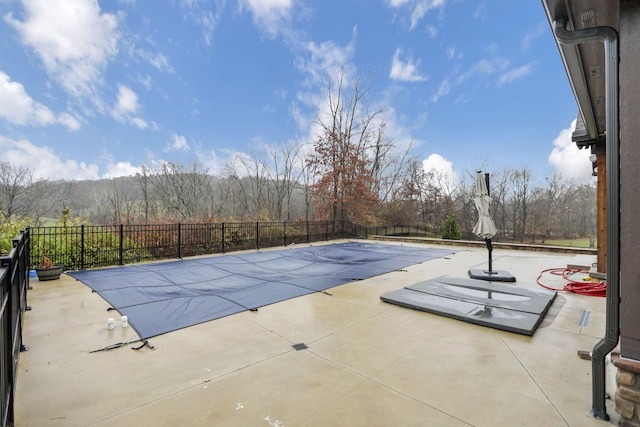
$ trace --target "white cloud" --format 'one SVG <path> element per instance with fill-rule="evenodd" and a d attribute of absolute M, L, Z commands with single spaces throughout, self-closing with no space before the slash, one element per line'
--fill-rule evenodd
<path fill-rule="evenodd" d="M 211 149 L 210 150 L 202 152 L 197 153 L 198 160 L 209 173 L 215 176 L 222 176 L 225 174 L 225 170 L 228 160 L 228 159 L 220 157 L 215 150 Z"/>
<path fill-rule="evenodd" d="M 101 178 L 113 178 L 125 176 L 134 176 L 140 172 L 140 168 L 134 166 L 128 162 L 118 162 L 114 163 L 109 163 L 106 168 L 107 170 L 103 175 L 102 173 Z"/>
<path fill-rule="evenodd" d="M 136 80 L 146 88 L 144 89 L 150 90 L 151 88 L 152 80 L 151 76 L 147 74 L 148 75 L 142 76 L 143 75 L 138 75 Z"/>
<path fill-rule="evenodd" d="M 148 127 L 148 123 L 144 120 L 139 117 L 134 117 L 130 118 L 129 122 L 135 126 L 140 129 L 145 129 Z"/>
<path fill-rule="evenodd" d="M 525 65 L 515 68 L 508 70 L 500 75 L 499 80 L 499 85 L 507 84 L 531 74 L 533 67 L 533 62 Z"/>
<path fill-rule="evenodd" d="M 40 58 L 50 76 L 72 95 L 78 97 L 93 95 L 97 86 L 102 84 L 104 71 L 108 63 L 117 54 L 118 30 L 118 18 L 114 15 L 101 12 L 98 0 L 73 0 L 39 1 L 24 1 L 25 17 L 24 21 L 14 18 L 11 14 L 5 16 L 5 20 L 17 30 L 23 43 L 33 49 Z"/>
<path fill-rule="evenodd" d="M 389 5 L 392 7 L 399 7 L 405 4 L 410 2 L 412 0 L 388 0 Z"/>
<path fill-rule="evenodd" d="M 447 59 L 450 60 L 454 59 L 456 56 L 456 52 L 455 47 L 450 47 L 446 49 Z"/>
<path fill-rule="evenodd" d="M 573 180 L 579 183 L 587 183 L 593 181 L 592 172 L 592 164 L 589 158 L 590 150 L 584 149 L 580 150 L 575 143 L 571 141 L 571 136 L 575 129 L 576 124 L 576 120 L 573 120 L 569 128 L 563 129 L 553 141 L 554 147 L 547 160 L 565 180 Z"/>
<path fill-rule="evenodd" d="M 136 93 L 131 89 L 123 85 L 118 85 L 118 94 L 116 104 L 112 110 L 112 114 L 115 119 L 122 122 L 128 122 L 141 129 L 147 128 L 148 124 L 144 120 L 137 116 L 139 110 L 138 97 Z"/>
<path fill-rule="evenodd" d="M 446 78 L 441 82 L 436 92 L 432 97 L 432 101 L 436 102 L 443 97 L 451 93 L 454 88 L 461 86 L 469 81 L 484 79 L 491 79 L 498 75 L 497 85 L 505 84 L 522 77 L 530 73 L 533 64 L 529 64 L 515 69 L 508 69 L 510 63 L 508 59 L 498 56 L 482 59 L 478 61 L 465 71 L 456 75 Z"/>
<path fill-rule="evenodd" d="M 448 79 L 444 79 L 440 84 L 435 94 L 433 95 L 432 100 L 435 103 L 437 103 L 439 99 L 449 94 L 451 89 L 451 86 Z"/>
<path fill-rule="evenodd" d="M 164 151 L 167 152 L 181 151 L 186 152 L 190 151 L 190 147 L 185 137 L 177 134 L 173 134 L 173 138 L 172 141 L 167 143 Z"/>
<path fill-rule="evenodd" d="M 527 34 L 525 36 L 522 41 L 522 46 L 525 50 L 529 48 L 535 41 L 548 32 L 548 24 L 546 20 L 543 20 L 536 28 Z"/>
<path fill-rule="evenodd" d="M 341 47 L 330 41 L 323 42 L 318 44 L 312 41 L 307 43 L 304 47 L 306 52 L 307 58 L 300 57 L 296 62 L 297 67 L 302 71 L 306 72 L 311 78 L 310 83 L 316 85 L 326 85 L 327 80 L 327 76 L 334 78 L 340 73 L 344 74 L 346 78 L 351 79 L 355 73 L 355 68 L 351 62 L 355 49 L 355 37 L 356 29 L 354 29 L 354 36 L 348 45 Z"/>
<path fill-rule="evenodd" d="M 342 85 L 345 90 L 351 87 L 357 71 L 352 62 L 355 48 L 355 36 L 358 29 L 354 28 L 352 40 L 345 46 L 339 46 L 331 41 L 320 43 L 311 41 L 301 45 L 304 54 L 295 59 L 295 66 L 308 76 L 305 82 L 305 90 L 296 94 L 296 99 L 290 107 L 291 114 L 298 124 L 299 128 L 308 131 L 308 140 L 314 140 L 320 125 L 317 124 L 317 117 L 324 117 L 328 113 L 327 94 L 327 83 L 329 79 L 335 87 L 337 78 L 342 77 Z"/>
<path fill-rule="evenodd" d="M 64 112 L 59 114 L 57 118 L 59 123 L 67 127 L 69 130 L 74 131 L 78 130 L 81 126 L 78 120 L 72 115 L 66 112 Z"/>
<path fill-rule="evenodd" d="M 211 45 L 213 32 L 215 29 L 220 19 L 221 19 L 222 11 L 218 10 L 216 14 L 211 11 L 204 11 L 199 15 L 193 17 L 194 21 L 201 26 L 202 30 L 203 39 L 206 45 L 209 46 Z"/>
<path fill-rule="evenodd" d="M 80 124 L 76 118 L 69 113 L 65 112 L 56 115 L 47 107 L 31 98 L 27 93 L 24 87 L 21 83 L 13 81 L 6 73 L 0 70 L 0 117 L 14 124 L 26 126 L 27 125 L 38 125 L 43 126 L 48 125 L 61 124 L 72 131 L 80 129 Z"/>
<path fill-rule="evenodd" d="M 225 0 L 215 0 L 216 11 L 206 10 L 199 6 L 201 2 L 205 5 L 209 4 L 208 0 L 203 1 L 195 0 L 182 0 L 180 4 L 182 8 L 187 10 L 187 18 L 193 21 L 198 26 L 201 28 L 203 40 L 207 46 L 211 45 L 213 38 L 213 33 L 218 25 L 222 17 L 226 3 Z"/>
<path fill-rule="evenodd" d="M 411 16 L 411 21 L 410 30 L 415 29 L 419 21 L 431 10 L 444 6 L 445 0 L 417 0 L 415 6 L 415 7 Z"/>
<path fill-rule="evenodd" d="M 118 116 L 123 116 L 136 113 L 139 107 L 138 102 L 138 98 L 135 92 L 129 88 L 123 85 L 119 85 L 118 96 L 116 105 L 114 109 L 114 113 Z"/>
<path fill-rule="evenodd" d="M 458 184 L 459 180 L 457 175 L 453 168 L 453 163 L 437 153 L 433 153 L 423 160 L 423 170 L 430 175 L 430 183 L 433 185 L 439 186 L 445 193 L 451 195 L 455 190 Z"/>
<path fill-rule="evenodd" d="M 407 123 L 407 117 L 399 116 L 397 111 L 393 107 L 391 103 L 386 102 L 381 106 L 382 110 L 382 114 L 378 117 L 379 121 L 375 123 L 376 127 L 380 125 L 380 121 L 384 121 L 384 135 L 388 140 L 393 141 L 394 147 L 394 154 L 402 154 L 411 147 L 420 146 L 424 141 L 415 138 L 412 134 L 412 129 L 421 128 L 427 122 L 428 114 L 424 111 L 409 119 L 410 123 Z"/>
<path fill-rule="evenodd" d="M 430 11 L 445 6 L 445 0 L 389 0 L 388 5 L 393 8 L 402 8 L 406 6 L 411 8 L 409 30 L 412 30 L 416 28 L 420 20 Z"/>
<path fill-rule="evenodd" d="M 227 154 L 227 160 L 225 164 L 225 175 L 230 173 L 242 178 L 251 175 L 251 170 L 249 169 L 253 166 L 252 157 L 250 154 L 244 152 L 236 151 L 228 151 L 224 154 Z"/>
<path fill-rule="evenodd" d="M 420 65 L 419 61 L 414 64 L 413 59 L 409 54 L 404 62 L 400 57 L 403 51 L 397 47 L 393 57 L 389 79 L 408 82 L 418 82 L 427 80 L 427 77 L 419 73 L 418 66 Z"/>
<path fill-rule="evenodd" d="M 143 49 L 135 49 L 135 54 L 160 71 L 170 74 L 175 74 L 175 70 L 170 64 L 168 58 L 164 54 L 160 53 L 151 52 Z"/>
<path fill-rule="evenodd" d="M 238 5 L 241 11 L 247 9 L 251 12 L 255 24 L 270 37 L 275 37 L 285 29 L 290 20 L 293 7 L 294 0 L 239 0 Z"/>
<path fill-rule="evenodd" d="M 486 1 L 481 1 L 476 8 L 473 13 L 473 17 L 476 19 L 483 20 L 488 16 L 488 9 Z"/>
<path fill-rule="evenodd" d="M 69 159 L 63 159 L 53 152 L 50 147 L 36 145 L 26 139 L 15 140 L 5 136 L 0 135 L 0 150 L 3 154 L 3 160 L 20 167 L 25 167 L 32 171 L 35 179 L 64 180 L 94 180 L 104 178 L 112 178 L 122 176 L 134 176 L 140 169 L 127 162 L 114 162 L 110 156 L 106 156 L 104 165 L 105 173 L 100 173 L 101 168 L 98 164 L 81 162 Z"/>
<path fill-rule="evenodd" d="M 3 154 L 3 161 L 7 161 L 20 167 L 24 167 L 30 169 L 33 173 L 35 179 L 49 179 L 54 180 L 58 179 L 73 180 L 90 180 L 100 178 L 98 165 L 94 164 L 89 164 L 72 160 L 64 160 L 52 152 L 51 148 L 44 146 L 38 146 L 25 139 L 16 140 L 0 135 L 0 150 Z"/>
<path fill-rule="evenodd" d="M 478 77 L 489 77 L 505 69 L 509 66 L 509 60 L 502 57 L 491 57 L 493 58 L 483 59 L 475 63 L 472 67 L 462 74 L 456 79 L 456 84 L 463 84 L 466 80 Z"/>

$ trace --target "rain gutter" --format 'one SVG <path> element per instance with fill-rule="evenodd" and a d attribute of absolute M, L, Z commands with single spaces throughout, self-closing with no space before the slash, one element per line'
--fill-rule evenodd
<path fill-rule="evenodd" d="M 559 43 L 569 45 L 603 41 L 605 53 L 606 163 L 607 217 L 607 237 L 606 241 L 607 253 L 607 279 L 605 335 L 594 347 L 592 353 L 592 404 L 591 414 L 596 417 L 608 421 L 609 417 L 606 411 L 605 368 L 605 358 L 617 345 L 620 333 L 620 160 L 618 84 L 619 80 L 618 68 L 619 56 L 617 30 L 604 26 L 572 31 L 566 30 L 566 18 L 553 21 L 554 33 Z"/>

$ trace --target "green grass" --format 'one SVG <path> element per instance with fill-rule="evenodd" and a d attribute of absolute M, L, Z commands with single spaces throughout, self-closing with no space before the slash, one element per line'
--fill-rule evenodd
<path fill-rule="evenodd" d="M 569 247 L 590 248 L 590 243 L 588 238 L 583 238 L 579 239 L 569 239 L 547 240 L 545 242 L 546 245 L 557 246 Z"/>

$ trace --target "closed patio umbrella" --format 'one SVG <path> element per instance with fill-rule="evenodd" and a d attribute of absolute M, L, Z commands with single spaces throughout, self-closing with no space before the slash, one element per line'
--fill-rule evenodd
<path fill-rule="evenodd" d="M 489 173 L 483 175 L 481 171 L 477 171 L 476 180 L 474 203 L 478 212 L 478 220 L 473 229 L 473 233 L 484 240 L 488 251 L 488 270 L 479 270 L 473 269 L 469 270 L 469 276 L 476 279 L 495 281 L 502 281 L 513 282 L 517 279 L 506 271 L 494 271 L 492 268 L 492 238 L 497 232 L 495 225 L 490 215 L 490 207 L 491 199 L 489 191 Z"/>
<path fill-rule="evenodd" d="M 494 223 L 490 216 L 490 206 L 491 198 L 489 194 L 487 184 L 488 174 L 483 177 L 481 172 L 477 172 L 476 181 L 474 203 L 479 215 L 478 220 L 472 232 L 477 236 L 483 239 L 491 239 L 496 233 L 496 228 Z"/>

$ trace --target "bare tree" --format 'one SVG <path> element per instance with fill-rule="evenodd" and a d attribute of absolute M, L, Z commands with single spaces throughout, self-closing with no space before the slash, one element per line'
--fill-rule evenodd
<path fill-rule="evenodd" d="M 507 197 L 510 191 L 510 175 L 509 170 L 506 168 L 499 172 L 490 172 L 490 193 L 492 201 L 492 214 L 496 227 L 498 237 L 504 237 L 509 227 L 509 207 Z"/>
<path fill-rule="evenodd" d="M 47 180 L 34 180 L 32 171 L 27 168 L 15 166 L 8 162 L 0 162 L 0 214 L 4 220 L 11 221 L 15 219 L 19 220 L 29 218 L 35 225 L 39 224 L 41 217 L 51 213 L 57 207 L 61 208 L 69 196 L 72 187 L 70 183 L 60 182 L 55 184 Z"/>
<path fill-rule="evenodd" d="M 455 202 L 463 238 L 474 238 L 472 231 L 478 219 L 478 213 L 474 203 L 476 183 L 476 172 L 466 171 L 457 187 Z"/>
<path fill-rule="evenodd" d="M 513 237 L 523 242 L 527 231 L 528 209 L 532 194 L 531 181 L 531 172 L 525 165 L 519 169 L 512 170 L 510 174 L 511 187 L 511 191 L 509 195 L 509 200 L 511 207 L 511 217 Z"/>
<path fill-rule="evenodd" d="M 413 224 L 419 222 L 426 223 L 425 196 L 423 189 L 425 181 L 425 173 L 421 163 L 418 159 L 412 158 L 407 162 L 403 176 L 398 178 L 401 180 L 399 187 L 393 192 L 392 200 L 388 200 L 383 204 L 381 220 L 385 223 L 398 224 Z"/>
<path fill-rule="evenodd" d="M 393 198 L 405 181 L 407 176 L 411 173 L 410 164 L 415 159 L 410 156 L 412 145 L 411 143 L 403 152 L 398 152 L 395 142 L 391 139 L 386 138 L 385 134 L 386 124 L 382 121 L 374 133 L 373 144 L 366 146 L 366 154 L 369 159 L 373 178 L 372 187 L 372 191 L 377 194 L 382 204 Z"/>
<path fill-rule="evenodd" d="M 590 247 L 595 247 L 597 236 L 597 199 L 595 186 L 587 184 L 581 184 L 576 190 L 574 194 L 573 202 L 577 209 L 578 217 L 578 236 L 583 237 L 589 237 Z"/>
<path fill-rule="evenodd" d="M 230 180 L 230 188 L 236 201 L 240 204 L 241 208 L 240 212 L 235 212 L 247 217 L 256 218 L 264 214 L 263 209 L 265 208 L 268 195 L 268 173 L 264 163 L 256 158 L 252 158 L 242 155 L 236 155 L 230 160 L 225 169 L 227 179 Z"/>
<path fill-rule="evenodd" d="M 363 105 L 363 100 L 371 86 L 366 84 L 362 88 L 360 80 L 355 82 L 350 94 L 345 93 L 343 73 L 338 78 L 337 86 L 334 91 L 330 81 L 328 89 L 328 116 L 317 118 L 321 131 L 314 145 L 314 151 L 308 158 L 308 163 L 317 179 L 312 187 L 318 204 L 318 209 L 321 216 L 333 220 L 347 220 L 361 222 L 371 222 L 379 207 L 379 197 L 373 190 L 377 184 L 366 154 L 371 142 L 377 138 L 376 133 L 371 127 L 380 111 L 369 112 Z"/>
<path fill-rule="evenodd" d="M 558 203 L 556 210 L 556 215 L 561 219 L 560 230 L 562 237 L 572 239 L 578 237 L 589 237 L 591 246 L 595 246 L 595 241 L 597 233 L 596 204 L 596 190 L 594 186 L 586 184 L 580 185 L 575 185 L 575 183 L 570 183 L 565 194 Z"/>
<path fill-rule="evenodd" d="M 135 195 L 131 194 L 133 189 L 126 185 L 127 183 L 124 179 L 112 178 L 106 195 L 106 204 L 109 209 L 109 219 L 112 224 L 129 224 L 135 219 L 136 213 L 136 204 Z"/>
<path fill-rule="evenodd" d="M 423 187 L 425 194 L 426 207 L 428 220 L 431 224 L 435 233 L 438 233 L 447 218 L 455 209 L 455 197 L 457 189 L 457 183 L 449 176 L 440 170 L 432 169 L 425 172 Z"/>
<path fill-rule="evenodd" d="M 538 190 L 533 198 L 534 202 L 534 233 L 540 237 L 542 245 L 548 238 L 552 237 L 553 233 L 561 227 L 560 222 L 560 216 L 556 215 L 560 208 L 560 204 L 571 187 L 563 181 L 560 174 L 556 173 L 549 178 L 546 178 L 547 186 Z"/>
<path fill-rule="evenodd" d="M 6 219 L 10 219 L 15 216 L 23 217 L 29 215 L 30 201 L 28 194 L 33 182 L 33 176 L 32 171 L 27 168 L 16 166 L 8 162 L 0 162 L 0 211 Z"/>
<path fill-rule="evenodd" d="M 151 213 L 151 194 L 150 196 L 151 189 L 150 187 L 151 185 L 149 177 L 150 171 L 146 165 L 142 165 L 139 172 L 136 175 L 136 177 L 141 194 L 142 198 L 141 203 L 142 205 L 143 219 L 145 223 L 148 223 Z"/>
<path fill-rule="evenodd" d="M 209 177 L 206 171 L 202 169 L 198 163 L 194 163 L 188 168 L 178 163 L 164 162 L 154 169 L 150 169 L 146 179 L 152 186 L 156 198 L 166 213 L 177 216 L 182 219 L 189 219 L 203 217 L 206 213 L 206 206 L 202 203 L 207 193 L 211 191 Z"/>
<path fill-rule="evenodd" d="M 304 155 L 301 155 L 297 157 L 301 168 L 299 177 L 304 193 L 304 219 L 308 221 L 314 218 L 311 211 L 311 208 L 315 200 L 312 189 L 314 174 L 308 160 Z"/>
<path fill-rule="evenodd" d="M 272 146 L 266 148 L 267 159 L 263 159 L 263 167 L 266 172 L 269 179 L 269 201 L 271 216 L 280 220 L 290 220 L 291 207 L 290 204 L 293 191 L 297 186 L 297 181 L 300 177 L 302 172 L 300 167 L 296 168 L 298 154 L 300 150 L 300 146 L 296 144 L 284 144 L 280 147 Z"/>

